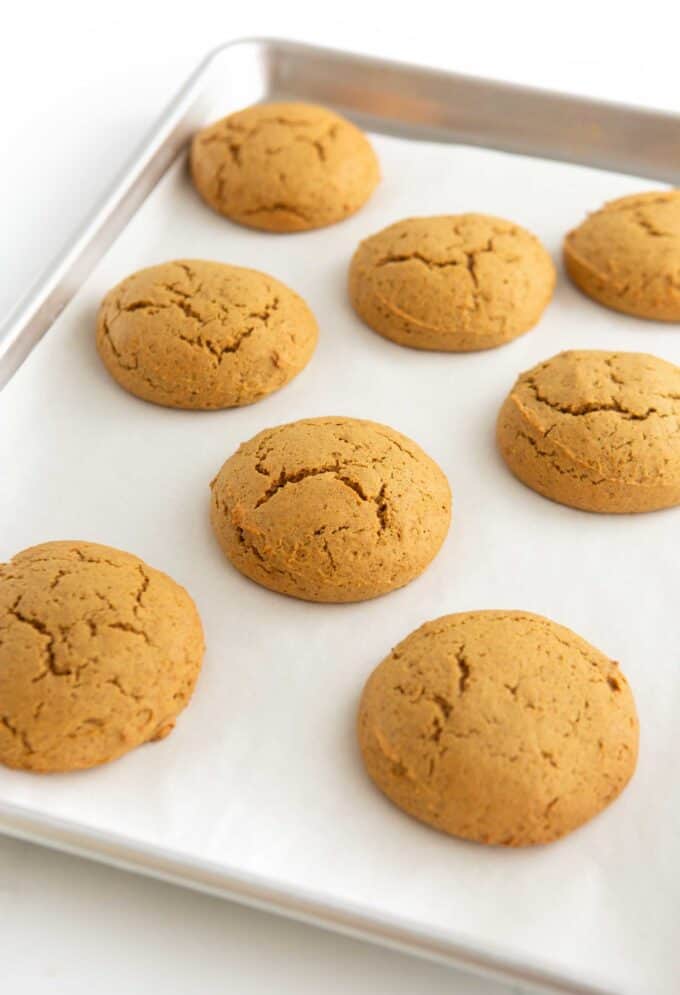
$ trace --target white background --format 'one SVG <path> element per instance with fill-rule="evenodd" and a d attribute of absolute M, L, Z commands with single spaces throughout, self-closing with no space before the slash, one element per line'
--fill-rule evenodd
<path fill-rule="evenodd" d="M 640 8 L 618 3 L 572 3 L 567 6 L 522 2 L 402 5 L 382 2 L 332 5 L 262 0 L 241 6 L 207 0 L 99 4 L 72 2 L 15 4 L 4 14 L 0 63 L 4 137 L 0 168 L 0 318 L 55 255 L 144 135 L 159 112 L 206 51 L 229 38 L 252 34 L 289 37 L 462 71 L 680 110 L 676 4 L 652 0 Z M 510 989 L 474 981 L 446 970 L 184 892 L 14 842 L 0 840 L 0 978 L 13 992 L 117 993 L 156 990 L 166 993 L 342 993 L 454 993 L 500 995 Z"/>

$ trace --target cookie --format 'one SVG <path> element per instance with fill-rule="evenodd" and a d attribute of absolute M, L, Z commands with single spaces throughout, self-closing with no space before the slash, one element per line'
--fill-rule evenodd
<path fill-rule="evenodd" d="M 380 790 L 406 813 L 448 834 L 483 843 L 519 846 L 545 843 L 558 839 L 591 819 L 619 795 L 635 771 L 638 747 L 638 722 L 632 693 L 618 665 L 573 632 L 541 616 L 519 611 L 479 611 L 449 615 L 425 624 L 401 642 L 370 676 L 361 699 L 358 721 L 359 742 L 367 772 Z"/>
<path fill-rule="evenodd" d="M 616 513 L 647 512 L 680 504 L 680 367 L 648 354 L 596 351 L 567 351 L 521 374 L 503 405 L 497 420 L 497 439 L 500 452 L 514 475 L 528 486 L 554 501 L 588 511 Z"/>
<path fill-rule="evenodd" d="M 318 334 L 316 319 L 302 298 L 275 278 L 257 271 L 211 261 L 191 260 L 170 262 L 146 268 L 127 277 L 107 294 L 100 307 L 97 323 L 97 349 L 107 369 L 119 384 L 139 398 L 168 407 L 205 410 L 226 408 L 254 403 L 286 384 L 304 368 L 315 350 Z"/>
<path fill-rule="evenodd" d="M 576 286 L 590 297 L 609 308 L 643 318 L 672 322 L 680 322 L 680 190 L 650 192 L 617 199 L 606 204 L 567 235 L 564 244 L 564 259 L 566 270 Z"/>
<path fill-rule="evenodd" d="M 420 349 L 458 352 L 488 349 L 508 342 L 534 327 L 552 296 L 555 284 L 555 268 L 548 253 L 537 238 L 519 226 L 499 218 L 477 214 L 412 218 L 396 222 L 361 243 L 352 258 L 349 274 L 349 295 L 355 310 L 367 325 L 390 341 Z"/>
<path fill-rule="evenodd" d="M 243 225 L 274 232 L 295 232 L 323 227 L 342 220 L 357 211 L 369 198 L 379 180 L 379 165 L 372 147 L 365 135 L 349 121 L 325 108 L 305 103 L 270 103 L 253 106 L 231 115 L 201 130 L 194 138 L 191 149 L 190 164 L 194 183 L 202 198 L 217 212 Z"/>
<path fill-rule="evenodd" d="M 225 463 L 211 485 L 211 520 L 217 537 L 228 559 L 241 573 L 270 590 L 315 602 L 352 602 L 372 598 L 405 585 L 421 573 L 438 552 L 450 525 L 451 497 L 447 479 L 435 462 L 414 442 L 390 428 L 368 421 L 339 417 L 323 417 L 299 421 L 263 431 L 244 444 Z"/>
<path fill-rule="evenodd" d="M 166 575 L 146 565 L 135 556 L 103 545 L 76 541 L 48 542 L 23 551 L 0 567 L 0 763 L 29 771 L 52 772 L 89 768 L 115 759 L 142 743 L 163 738 L 172 730 L 177 716 L 189 702 L 201 665 L 205 645 L 200 618 L 188 593 Z"/>

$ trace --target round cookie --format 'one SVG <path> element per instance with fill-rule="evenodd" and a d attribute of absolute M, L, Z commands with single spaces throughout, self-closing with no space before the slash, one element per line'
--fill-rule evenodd
<path fill-rule="evenodd" d="M 479 611 L 445 616 L 422 626 L 399 644 L 368 678 L 359 707 L 358 738 L 367 772 L 380 790 L 406 813 L 449 834 L 484 843 L 517 846 L 545 843 L 558 839 L 594 817 L 622 791 L 635 770 L 638 746 L 638 724 L 633 696 L 617 664 L 568 629 L 538 615 L 516 611 Z"/>
<path fill-rule="evenodd" d="M 307 305 L 297 294 L 276 279 L 258 271 L 210 261 L 192 260 L 169 262 L 140 270 L 123 280 L 108 293 L 100 306 L 97 323 L 97 349 L 108 371 L 121 386 L 138 397 L 167 407 L 207 410 L 251 404 L 285 385 L 303 369 L 313 354 L 318 336 L 317 322 Z"/>
<path fill-rule="evenodd" d="M 218 212 L 243 225 L 275 232 L 294 232 L 323 227 L 342 220 L 355 212 L 368 200 L 380 178 L 378 160 L 365 134 L 344 118 L 323 107 L 302 103 L 270 103 L 248 107 L 201 130 L 193 139 L 190 162 L 194 184 L 205 201 Z"/>
<path fill-rule="evenodd" d="M 521 374 L 499 412 L 497 424 L 497 443 L 509 468 L 523 483 L 552 500 L 584 510 L 613 513 L 646 512 L 680 504 L 680 367 L 647 354 L 568 350 Z"/>
<path fill-rule="evenodd" d="M 577 287 L 593 299 L 610 308 L 643 318 L 672 322 L 680 322 L 680 190 L 650 192 L 617 199 L 606 204 L 567 235 L 564 244 L 564 261 L 567 272 Z"/>
<path fill-rule="evenodd" d="M 412 218 L 397 222 L 360 243 L 352 259 L 349 274 L 349 296 L 358 315 L 375 331 L 396 343 L 420 349 L 458 352 L 480 350 L 499 346 L 530 330 L 538 321 L 555 287 L 555 268 L 549 254 L 533 234 L 506 220 L 479 214 L 458 215 Z"/>
<path fill-rule="evenodd" d="M 200 670 L 205 645 L 201 622 L 193 601 L 180 585 L 132 555 L 106 546 L 78 541 L 49 542 L 24 550 L 0 567 L 0 763 L 25 770 L 43 772 L 69 771 L 91 767 L 113 760 L 142 743 L 163 738 L 172 730 L 176 717 L 188 703 Z"/>
<path fill-rule="evenodd" d="M 449 529 L 451 510 L 450 488 L 443 472 L 414 442 L 390 428 L 368 421 L 339 417 L 323 417 L 294 422 L 261 432 L 243 445 L 225 463 L 211 485 L 211 521 L 226 556 L 239 571 L 266 588 L 306 600 L 320 602 L 352 602 L 372 598 L 405 585 L 419 575 L 436 555 Z"/>

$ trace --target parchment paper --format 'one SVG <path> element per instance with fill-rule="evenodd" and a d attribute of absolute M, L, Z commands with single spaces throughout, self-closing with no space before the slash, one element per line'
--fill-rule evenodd
<path fill-rule="evenodd" d="M 680 363 L 680 329 L 616 315 L 583 298 L 561 274 L 554 301 L 537 329 L 508 346 L 475 355 L 424 354 L 395 346 L 366 329 L 352 313 L 345 290 L 348 261 L 359 239 L 404 216 L 477 210 L 513 219 L 536 232 L 558 259 L 562 235 L 601 201 L 651 186 L 644 181 L 491 152 L 376 138 L 385 178 L 369 206 L 347 222 L 319 232 L 283 237 L 248 231 L 219 218 L 198 200 L 181 163 L 173 168 L 0 397 L 0 559 L 48 538 L 83 538 L 131 550 L 184 584 L 196 599 L 205 625 L 209 649 L 195 698 L 168 740 L 136 750 L 115 764 L 77 775 L 41 777 L 0 769 L 0 800 L 165 847 L 394 915 L 628 994 L 678 991 L 678 901 L 680 897 L 680 787 L 677 734 L 680 697 L 678 601 L 680 510 L 625 517 L 590 515 L 553 504 L 515 482 L 494 450 L 493 431 L 497 409 L 519 371 L 568 347 L 648 351 Z M 472 608 L 520 608 L 545 614 L 571 627 L 621 663 L 637 698 L 642 730 L 639 771 L 619 801 L 586 827 L 553 846 L 518 851 L 488 848 L 450 839 L 404 816 L 370 785 L 361 766 L 353 730 L 357 700 L 365 677 L 392 646 L 425 619 Z M 391 425 L 418 441 L 445 469 L 454 491 L 454 521 L 443 550 L 420 580 L 382 599 L 353 606 L 316 606 L 268 593 L 231 570 L 213 538 L 208 521 L 208 483 L 228 454 L 262 428 L 301 417 L 324 414 L 362 415 Z M 267 270 L 300 292 L 316 312 L 322 329 L 318 350 L 308 369 L 284 390 L 246 409 L 202 414 L 167 410 L 133 399 L 109 379 L 94 350 L 94 318 L 99 299 L 110 286 L 136 268 L 178 257 L 214 258 Z"/>

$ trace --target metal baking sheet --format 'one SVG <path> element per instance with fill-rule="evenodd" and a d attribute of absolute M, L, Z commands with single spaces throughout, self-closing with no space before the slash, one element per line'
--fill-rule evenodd
<path fill-rule="evenodd" d="M 364 328 L 350 310 L 345 291 L 346 264 L 360 238 L 406 215 L 479 210 L 511 218 L 537 232 L 557 258 L 563 233 L 601 201 L 650 186 L 650 180 L 678 181 L 679 118 L 279 42 L 247 40 L 218 50 L 196 72 L 82 233 L 0 333 L 0 376 L 9 381 L 0 398 L 0 559 L 41 540 L 76 537 L 128 548 L 184 583 L 195 597 L 205 622 L 209 649 L 195 698 L 171 737 L 92 772 L 43 778 L 0 769 L 0 830 L 525 985 L 563 993 L 669 993 L 677 982 L 676 917 L 680 892 L 680 813 L 675 740 L 680 694 L 677 611 L 679 512 L 622 517 L 589 515 L 552 504 L 520 486 L 506 471 L 493 448 L 493 426 L 498 407 L 519 371 L 567 347 L 643 350 L 680 363 L 680 334 L 674 329 L 606 312 L 578 294 L 563 277 L 540 327 L 503 349 L 455 357 L 398 348 Z M 643 743 L 637 776 L 621 799 L 591 824 L 553 846 L 517 851 L 481 847 L 445 837 L 403 816 L 375 791 L 363 774 L 354 738 L 354 715 L 363 680 L 391 646 L 427 617 L 484 606 L 538 611 L 572 627 L 621 662 L 636 693 Z M 207 484 L 227 455 L 262 427 L 327 412 L 374 418 L 411 435 L 441 463 L 454 489 L 454 521 L 443 551 L 420 580 L 385 598 L 350 607 L 310 605 L 263 591 L 228 568 L 209 530 Z M 321 322 L 320 345 L 309 367 L 287 388 L 248 409 L 208 413 L 171 411 L 146 404 L 122 392 L 105 374 L 94 349 L 93 324 L 97 303 L 108 287 L 135 268 L 177 257 L 214 258 L 263 269 L 290 284 L 308 300 Z M 310 99 L 336 107 L 372 130 L 385 177 L 376 195 L 358 215 L 330 229 L 285 237 L 240 229 L 209 211 L 190 188 L 183 149 L 196 126 L 261 98 Z"/>

